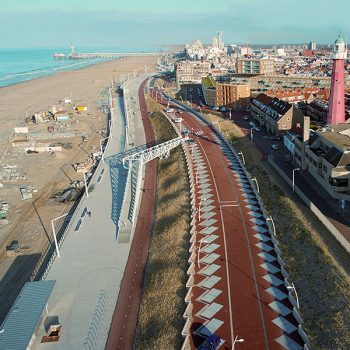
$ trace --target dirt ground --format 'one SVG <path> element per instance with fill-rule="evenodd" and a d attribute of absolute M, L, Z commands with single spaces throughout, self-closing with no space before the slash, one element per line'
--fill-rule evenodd
<path fill-rule="evenodd" d="M 16 165 L 17 172 L 25 178 L 9 181 L 0 180 L 3 186 L 0 190 L 0 201 L 9 203 L 8 224 L 0 224 L 0 325 L 23 285 L 30 277 L 41 256 L 53 242 L 51 224 L 52 219 L 68 212 L 73 202 L 61 203 L 54 200 L 54 194 L 68 187 L 72 181 L 84 179 L 82 173 L 78 173 L 72 168 L 72 163 L 85 161 L 88 155 L 100 149 L 100 140 L 104 137 L 101 132 L 106 126 L 106 117 L 101 107 L 103 97 L 102 92 L 112 77 L 117 81 L 121 75 L 145 66 L 154 67 L 158 57 L 131 57 L 117 60 L 93 66 L 77 71 L 66 72 L 0 89 L 0 150 L 1 170 L 7 165 Z M 40 143 L 49 144 L 55 142 L 70 142 L 73 148 L 50 154 L 46 152 L 35 154 L 26 154 L 23 148 L 11 146 L 10 137 L 15 126 L 28 126 L 30 131 L 47 131 L 47 125 L 24 124 L 25 117 L 49 108 L 65 97 L 72 97 L 72 103 L 87 105 L 88 110 L 79 114 L 73 113 L 73 123 L 62 129 L 75 130 L 90 137 L 87 142 L 83 142 L 81 137 L 40 140 Z M 6 257 L 6 245 L 16 239 L 22 247 L 17 257 Z M 37 190 L 32 199 L 22 200 L 19 188 L 30 185 Z M 57 222 L 56 230 L 62 222 Z"/>

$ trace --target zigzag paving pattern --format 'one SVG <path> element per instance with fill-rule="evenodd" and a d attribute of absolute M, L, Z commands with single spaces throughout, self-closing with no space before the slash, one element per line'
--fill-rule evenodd
<path fill-rule="evenodd" d="M 255 185 L 246 171 L 239 157 L 207 123 L 188 113 L 183 113 L 184 125 L 192 140 L 188 149 L 192 162 L 195 208 L 193 241 L 188 285 L 189 291 L 186 299 L 188 306 L 184 315 L 186 323 L 182 333 L 185 337 L 182 349 L 197 349 L 207 336 L 215 333 L 221 337 L 223 345 L 231 349 L 235 335 L 244 338 L 244 342 L 239 344 L 239 350 L 307 350 L 307 338 L 300 325 L 301 319 L 294 299 L 287 287 L 289 286 L 288 275 L 285 270 L 271 222 L 267 212 L 261 201 Z"/>

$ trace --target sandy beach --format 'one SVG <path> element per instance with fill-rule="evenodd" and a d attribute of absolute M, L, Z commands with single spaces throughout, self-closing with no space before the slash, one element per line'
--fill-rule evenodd
<path fill-rule="evenodd" d="M 7 164 L 15 164 L 18 171 L 26 176 L 25 180 L 7 182 L 0 180 L 3 186 L 0 190 L 0 201 L 9 203 L 8 223 L 0 226 L 0 324 L 24 283 L 30 276 L 34 267 L 49 244 L 52 244 L 51 220 L 68 211 L 72 203 L 57 203 L 52 195 L 67 188 L 73 180 L 81 180 L 82 174 L 74 171 L 71 163 L 84 161 L 89 153 L 99 150 L 102 131 L 106 126 L 106 117 L 99 107 L 103 98 L 102 92 L 112 79 L 118 81 L 121 75 L 136 70 L 144 72 L 146 66 L 147 72 L 154 71 L 157 57 L 147 56 L 139 56 L 120 59 L 95 65 L 79 70 L 58 73 L 54 75 L 0 88 L 0 153 L 1 169 Z M 28 155 L 21 149 L 16 149 L 11 145 L 13 128 L 17 126 L 28 126 L 29 130 L 37 131 L 39 127 L 47 129 L 46 125 L 39 126 L 24 122 L 25 118 L 37 112 L 50 109 L 52 105 L 58 105 L 59 101 L 67 97 L 72 98 L 72 103 L 86 105 L 89 113 L 73 114 L 74 124 L 67 128 L 77 129 L 89 137 L 88 142 L 81 142 L 81 137 L 61 140 L 72 142 L 72 148 L 52 154 L 44 153 Z M 16 257 L 7 257 L 5 247 L 13 240 L 18 240 L 23 248 Z M 19 188 L 24 185 L 34 186 L 37 190 L 32 199 L 22 200 Z"/>

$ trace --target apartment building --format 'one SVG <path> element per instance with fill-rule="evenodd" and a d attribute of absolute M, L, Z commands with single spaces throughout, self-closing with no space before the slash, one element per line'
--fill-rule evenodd
<path fill-rule="evenodd" d="M 303 168 L 307 170 L 322 186 L 332 197 L 337 198 L 341 197 L 348 200 L 350 199 L 350 124 L 337 124 L 312 133 L 309 142 L 305 146 L 305 154 Z"/>
<path fill-rule="evenodd" d="M 250 89 L 248 85 L 240 85 L 224 83 L 220 83 L 216 82 L 212 77 L 208 76 L 202 78 L 202 88 L 203 96 L 207 105 L 220 107 L 224 106 L 229 108 L 240 109 L 246 109 L 249 104 L 250 93 Z"/>
<path fill-rule="evenodd" d="M 241 85 L 221 83 L 216 83 L 216 106 L 223 106 L 231 108 L 240 109 L 246 109 L 249 104 L 250 93 L 250 89 L 248 85 Z"/>
<path fill-rule="evenodd" d="M 210 68 L 210 62 L 204 61 L 205 62 L 199 61 L 191 61 L 185 60 L 187 61 L 181 61 L 176 63 L 175 67 L 176 81 L 178 85 L 189 83 L 201 83 L 201 78 L 208 75 Z"/>
<path fill-rule="evenodd" d="M 319 99 L 315 99 L 315 100 L 309 103 L 306 107 L 306 111 L 307 115 L 311 117 L 312 120 L 326 123 L 327 119 L 328 109 L 328 101 L 324 101 Z"/>
<path fill-rule="evenodd" d="M 292 104 L 274 97 L 273 98 L 264 94 L 259 94 L 256 98 L 252 98 L 249 104 L 252 116 L 261 124 L 265 126 L 267 130 L 277 135 L 283 134 L 287 131 L 292 130 L 298 131 L 301 130 L 304 119 L 303 113 Z"/>
<path fill-rule="evenodd" d="M 216 106 L 216 84 L 215 80 L 212 77 L 208 76 L 202 78 L 201 83 L 203 95 L 206 105 L 211 106 Z"/>
<path fill-rule="evenodd" d="M 250 74 L 271 75 L 275 73 L 275 71 L 274 60 L 270 59 L 238 59 L 236 63 L 236 73 L 241 74 Z"/>

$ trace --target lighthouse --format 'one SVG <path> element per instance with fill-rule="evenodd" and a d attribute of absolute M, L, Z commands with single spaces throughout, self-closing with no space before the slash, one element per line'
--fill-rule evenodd
<path fill-rule="evenodd" d="M 331 125 L 335 125 L 341 123 L 345 123 L 345 107 L 344 84 L 344 60 L 346 60 L 347 56 L 346 44 L 339 34 L 339 35 L 334 45 L 334 52 L 332 56 L 333 61 L 333 65 L 331 81 L 331 87 L 329 101 L 329 106 L 327 118 L 327 124 Z"/>

